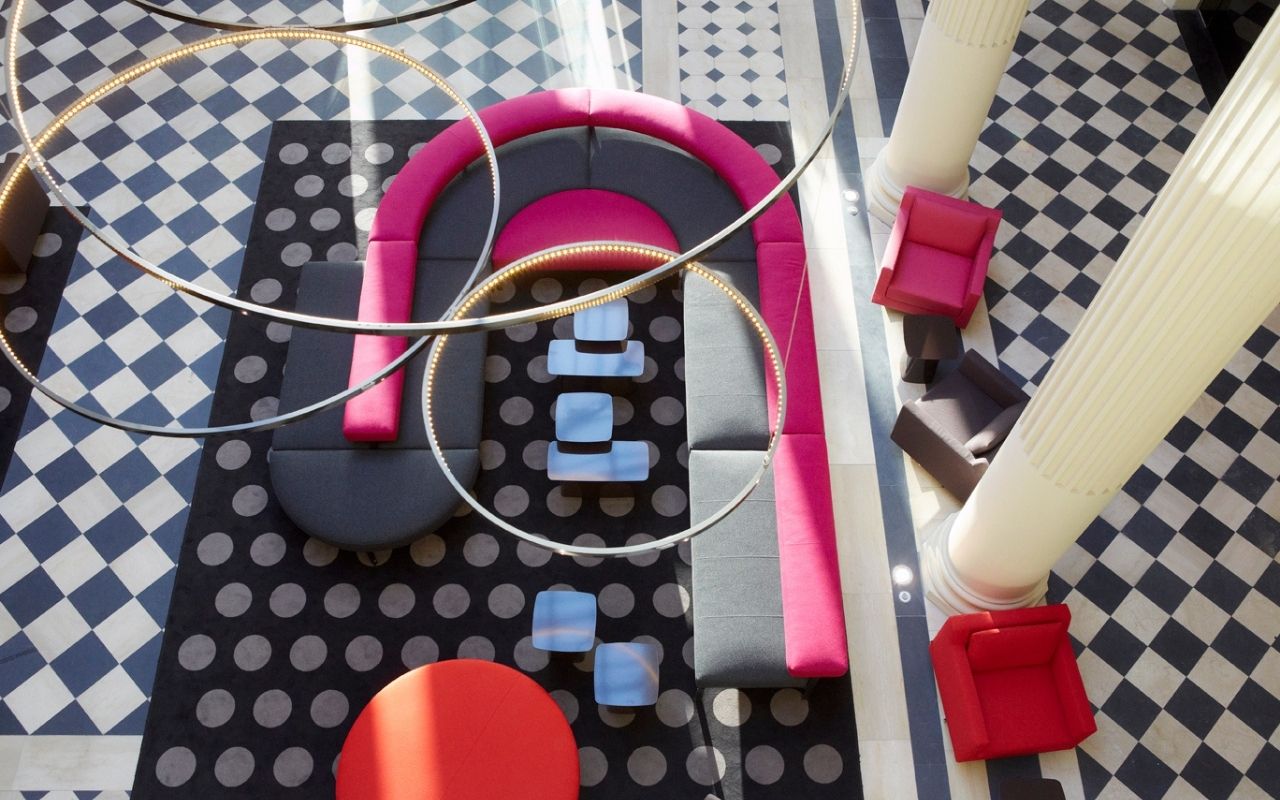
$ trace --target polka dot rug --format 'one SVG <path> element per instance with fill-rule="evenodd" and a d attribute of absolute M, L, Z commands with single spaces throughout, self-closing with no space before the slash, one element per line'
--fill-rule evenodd
<path fill-rule="evenodd" d="M 286 518 L 272 495 L 267 468 L 270 433 L 210 439 L 205 446 L 178 572 L 133 794 L 134 798 L 332 797 L 337 758 L 347 730 L 372 694 L 409 668 L 447 658 L 482 658 L 518 668 L 549 691 L 571 724 L 579 748 L 582 798 L 852 798 L 861 794 L 851 693 L 848 680 L 823 681 L 807 696 L 797 689 L 697 689 L 693 683 L 688 547 L 624 559 L 566 558 L 515 540 L 472 513 L 463 513 L 412 546 L 370 556 L 342 552 L 306 536 Z M 651 476 L 645 483 L 574 496 L 545 477 L 546 445 L 554 437 L 553 402 L 564 386 L 545 372 L 548 343 L 571 335 L 567 322 L 548 321 L 489 334 L 480 475 L 474 490 L 481 502 L 517 524 L 583 544 L 634 542 L 679 530 L 688 524 L 680 287 L 672 278 L 630 301 L 631 336 L 646 346 L 646 370 L 639 380 L 614 392 L 615 438 L 649 441 Z M 277 123 L 238 291 L 266 303 L 292 303 L 300 264 L 317 257 L 348 258 L 361 249 L 370 208 L 413 147 L 441 129 L 439 123 Z M 553 658 L 531 646 L 532 604 L 538 590 L 567 586 L 597 595 L 599 640 L 654 642 L 660 651 L 660 694 L 656 705 L 624 712 L 595 704 L 591 658 Z M 273 413 L 287 351 L 288 328 L 237 315 L 231 322 L 212 417 L 221 423 Z M 495 311 L 589 291 L 607 276 L 587 273 L 547 273 L 529 277 L 495 295 Z M 785 127 L 744 122 L 732 126 L 753 143 L 786 148 Z"/>

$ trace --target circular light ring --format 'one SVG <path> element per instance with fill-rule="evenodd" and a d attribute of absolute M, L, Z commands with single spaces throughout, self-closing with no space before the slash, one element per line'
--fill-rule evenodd
<path fill-rule="evenodd" d="M 133 252 L 124 242 L 118 242 L 94 225 L 68 203 L 51 178 L 28 131 L 18 95 L 16 68 L 16 44 L 25 0 L 16 0 L 8 34 L 9 93 L 13 116 L 26 149 L 25 158 L 35 154 L 33 163 L 71 214 L 96 237 L 124 259 L 168 283 L 173 288 L 219 306 L 260 315 L 285 324 L 337 332 L 418 337 L 433 334 L 470 332 L 498 329 L 536 320 L 536 314 L 564 315 L 573 311 L 565 300 L 518 312 L 460 320 L 443 318 L 435 322 L 397 323 L 337 319 L 271 308 L 213 292 L 186 281 L 180 280 Z M 794 186 L 827 141 L 848 99 L 858 40 L 859 17 L 857 0 L 850 0 L 849 47 L 832 111 L 811 149 L 773 189 L 726 227 L 679 255 L 635 278 L 591 293 L 579 299 L 600 300 L 615 290 L 628 292 L 676 273 L 682 267 L 711 251 L 763 214 L 775 201 Z M 338 33 L 315 32 L 294 28 L 271 28 L 213 38 L 218 41 L 236 36 L 251 39 L 282 38 L 316 38 L 353 44 L 394 58 L 428 74 L 428 68 L 396 50 Z M 486 259 L 494 238 L 497 208 L 495 194 L 495 213 L 482 259 Z M 487 147 L 491 144 L 481 124 L 477 127 Z M 496 161 L 490 166 L 497 186 Z"/>
<path fill-rule="evenodd" d="M 594 547 L 559 542 L 512 525 L 479 502 L 451 471 L 437 437 L 433 412 L 433 394 L 440 358 L 449 341 L 448 333 L 435 337 L 430 350 L 423 385 L 423 411 L 425 426 L 432 453 L 450 485 L 469 507 L 502 530 L 526 542 L 562 555 L 577 557 L 629 557 L 672 547 L 697 535 L 722 520 L 742 503 L 760 485 L 778 447 L 785 418 L 787 391 L 783 360 L 773 336 L 757 310 L 740 292 L 695 262 L 685 262 L 685 270 L 706 280 L 725 294 L 744 315 L 758 336 L 768 359 L 777 393 L 776 409 L 769 440 L 760 465 L 741 491 L 705 519 L 680 531 L 652 541 L 634 545 Z M 489 277 L 469 293 L 453 316 L 465 315 L 502 283 L 525 272 L 553 267 L 558 260 L 593 253 L 625 253 L 660 261 L 672 259 L 674 252 L 651 246 L 611 242 L 591 242 L 545 250 L 525 257 Z M 575 299 L 582 309 L 625 297 L 629 293 L 610 289 L 601 298 L 592 293 Z M 661 279 L 653 279 L 643 285 L 651 285 Z M 565 316 L 561 312 L 543 318 Z"/>
<path fill-rule="evenodd" d="M 16 0 L 7 43 L 9 85 L 8 92 L 14 119 L 25 148 L 16 165 L 31 168 L 77 222 L 121 258 L 174 289 L 214 305 L 292 325 L 341 332 L 380 335 L 424 335 L 440 323 L 379 323 L 337 319 L 282 310 L 225 295 L 178 277 L 133 250 L 128 244 L 91 222 L 66 196 L 40 150 L 73 119 L 105 96 L 157 68 L 214 48 L 257 41 L 323 41 L 358 47 L 394 60 L 426 77 L 460 107 L 481 140 L 492 184 L 492 208 L 485 240 L 474 269 L 450 307 L 449 312 L 488 267 L 500 210 L 500 181 L 494 147 L 480 117 L 468 101 L 425 64 L 385 45 L 340 33 L 301 28 L 266 28 L 219 35 L 178 47 L 126 69 L 84 95 L 57 116 L 34 139 L 30 134 L 21 103 L 17 74 L 17 42 L 23 10 L 28 0 Z M 0 188 L 0 213 L 9 193 Z"/>
<path fill-rule="evenodd" d="M 472 3 L 476 0 L 446 0 L 404 14 L 390 15 L 362 20 L 321 25 L 299 26 L 317 30 L 342 33 L 371 30 L 396 24 L 411 22 L 438 15 L 442 13 Z M 226 31 L 237 31 L 260 30 L 276 27 L 294 27 L 279 25 L 268 25 L 251 22 L 235 22 L 176 11 L 145 0 L 126 0 L 135 6 L 149 13 L 183 23 Z"/>
<path fill-rule="evenodd" d="M 9 86 L 19 130 L 30 149 L 18 157 L 0 183 L 0 215 L 6 205 L 23 170 L 32 167 L 75 220 L 122 256 L 174 289 L 181 289 L 184 281 L 138 258 L 131 258 L 126 247 L 116 247 L 61 191 L 37 149 L 61 131 L 72 118 L 107 94 L 164 65 L 213 47 L 259 40 L 314 39 L 354 45 L 392 57 L 427 77 L 459 104 L 481 138 L 492 181 L 493 203 L 486 242 L 471 274 L 445 314 L 450 314 L 487 267 L 497 228 L 500 187 L 495 150 L 474 108 L 440 77 L 424 65 L 396 51 L 351 36 L 300 29 L 271 29 L 214 37 L 176 48 L 128 69 L 90 91 L 52 121 L 34 140 L 30 140 L 14 86 Z M 306 418 L 337 406 L 375 386 L 424 350 L 429 341 L 426 337 L 414 342 L 406 351 L 359 384 L 303 408 L 259 420 L 220 426 L 172 427 L 133 422 L 105 414 L 79 404 L 46 385 L 19 356 L 4 332 L 0 329 L 0 352 L 35 389 L 70 411 L 109 427 L 146 435 L 189 438 L 270 430 Z M 238 301 L 241 313 L 254 313 L 259 306 Z M 11 59 L 16 48 L 16 25 L 8 40 Z M 25 0 L 18 0 L 13 19 L 19 19 Z M 10 79 L 16 81 L 16 68 L 10 60 Z M 205 298 L 206 290 L 196 294 Z"/>

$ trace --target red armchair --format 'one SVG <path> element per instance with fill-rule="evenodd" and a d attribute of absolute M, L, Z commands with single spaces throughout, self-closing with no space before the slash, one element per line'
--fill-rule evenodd
<path fill-rule="evenodd" d="M 958 327 L 966 326 L 982 294 L 995 237 L 1002 214 L 997 210 L 914 187 L 907 187 L 885 253 L 880 275 L 872 299 L 876 303 L 908 313 L 945 315 L 952 318 Z"/>
<path fill-rule="evenodd" d="M 1065 604 L 1009 611 L 959 615 L 946 620 L 929 649 L 957 762 L 1037 753 L 1072 748 L 1097 729 L 1067 634 L 1071 614 Z"/>

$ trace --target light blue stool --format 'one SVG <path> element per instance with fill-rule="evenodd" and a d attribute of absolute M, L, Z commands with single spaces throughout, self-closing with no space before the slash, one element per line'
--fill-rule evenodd
<path fill-rule="evenodd" d="M 638 482 L 647 480 L 649 475 L 649 446 L 643 441 L 613 441 L 608 451 L 583 453 L 562 451 L 558 442 L 550 443 L 547 456 L 547 475 L 552 481 L 591 483 L 616 482 Z"/>
<path fill-rule="evenodd" d="M 594 671 L 594 692 L 596 701 L 599 705 L 629 707 L 653 705 L 657 702 L 659 685 L 659 663 L 657 646 L 650 643 L 625 642 L 600 644 L 596 649 Z"/>
<path fill-rule="evenodd" d="M 574 339 L 579 341 L 602 342 L 621 342 L 627 338 L 629 318 L 627 298 L 621 298 L 600 305 L 591 307 L 575 313 L 573 317 Z"/>
<path fill-rule="evenodd" d="M 597 602 L 594 595 L 575 591 L 541 591 L 536 595 L 533 613 L 532 644 L 537 649 L 554 652 L 588 652 L 594 646 Z"/>
<path fill-rule="evenodd" d="M 611 394 L 597 392 L 567 392 L 559 395 L 556 402 L 555 419 L 556 439 L 561 442 L 580 443 L 605 443 L 613 437 L 613 407 Z"/>
<path fill-rule="evenodd" d="M 549 343 L 547 366 L 548 373 L 557 376 L 573 376 L 611 378 L 640 376 L 644 370 L 644 344 L 638 341 L 628 341 L 623 352 L 588 352 L 579 349 L 575 340 L 554 340 Z"/>

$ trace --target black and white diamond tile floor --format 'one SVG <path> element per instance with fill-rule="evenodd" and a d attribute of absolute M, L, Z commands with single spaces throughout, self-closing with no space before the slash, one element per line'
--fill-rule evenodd
<path fill-rule="evenodd" d="M 1280 314 L 1261 327 L 1055 569 L 1048 600 L 1070 605 L 1079 661 L 1100 730 L 1076 751 L 1086 798 L 1259 798 L 1280 796 L 1280 483 L 1280 319 Z M 1002 369 L 1033 392 L 1209 111 L 1174 21 L 1157 1 L 1106 3 L 1089 0 L 1034 0 L 971 164 L 973 199 L 1005 212 L 986 290 L 991 330 Z M 893 3 L 875 3 L 881 41 L 887 19 L 906 29 Z M 870 38 L 871 60 L 876 63 L 877 36 Z M 890 112 L 898 100 L 885 96 Z"/>
<path fill-rule="evenodd" d="M 677 8 L 680 80 L 683 102 L 690 107 L 724 119 L 749 120 L 788 120 L 779 15 L 774 0 L 679 0 Z"/>

